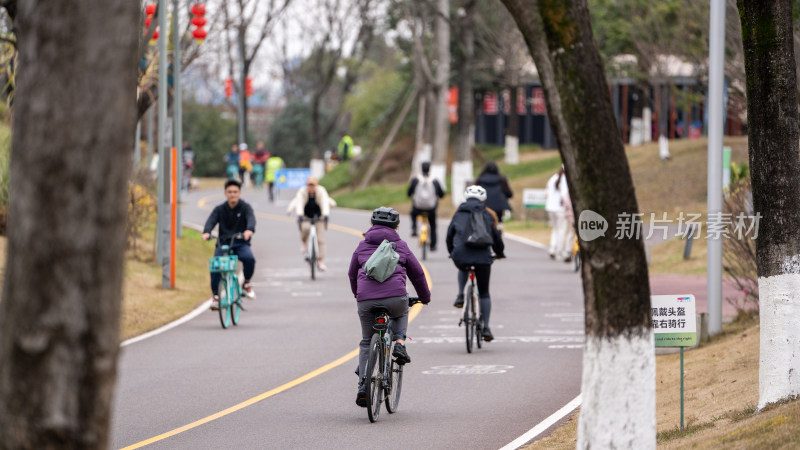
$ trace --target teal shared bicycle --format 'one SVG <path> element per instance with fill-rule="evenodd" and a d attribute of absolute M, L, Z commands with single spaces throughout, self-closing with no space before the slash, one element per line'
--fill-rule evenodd
<path fill-rule="evenodd" d="M 238 233 L 232 237 L 229 245 L 217 243 L 224 254 L 219 256 L 213 256 L 209 262 L 211 272 L 220 274 L 221 278 L 218 288 L 219 302 L 219 315 L 221 324 L 223 329 L 228 328 L 231 324 L 238 325 L 242 308 L 242 291 L 239 282 L 237 268 L 238 256 L 234 254 L 232 247 L 234 240 L 243 238 L 242 233 Z"/>

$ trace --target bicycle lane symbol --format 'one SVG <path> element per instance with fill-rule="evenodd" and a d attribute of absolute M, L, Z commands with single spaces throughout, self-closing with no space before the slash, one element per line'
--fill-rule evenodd
<path fill-rule="evenodd" d="M 477 375 L 498 374 L 505 373 L 515 366 L 507 365 L 441 365 L 439 366 L 434 366 L 430 369 L 422 372 L 423 374 L 442 375 Z"/>

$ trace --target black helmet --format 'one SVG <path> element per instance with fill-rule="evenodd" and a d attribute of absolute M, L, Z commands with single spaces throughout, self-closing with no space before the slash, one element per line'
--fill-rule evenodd
<path fill-rule="evenodd" d="M 399 213 L 393 209 L 389 207 L 381 207 L 372 211 L 371 222 L 374 225 L 382 225 L 387 226 L 392 228 L 396 228 L 399 224 Z"/>

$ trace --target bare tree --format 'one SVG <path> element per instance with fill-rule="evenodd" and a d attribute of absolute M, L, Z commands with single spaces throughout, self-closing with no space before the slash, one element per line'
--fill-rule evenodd
<path fill-rule="evenodd" d="M 139 4 L 128 0 L 63 0 L 56 2 L 20 2 L 16 13 L 20 58 L 13 129 L 7 267 L 0 310 L 0 441 L 4 448 L 54 448 L 107 449 L 110 406 L 117 365 L 125 240 L 127 183 L 132 160 L 118 153 L 130 147 L 136 124 L 136 77 Z"/>
<path fill-rule="evenodd" d="M 580 240 L 586 316 L 582 390 L 583 402 L 579 421 L 578 448 L 655 448 L 655 359 L 651 326 L 649 285 L 643 242 L 638 232 L 617 237 L 610 234 L 590 241 Z M 586 0 L 559 2 L 532 0 L 502 0 L 515 19 L 529 47 L 542 81 L 548 104 L 548 112 L 565 166 L 575 217 L 581 219 L 581 211 L 591 210 L 613 224 L 621 217 L 638 211 L 632 179 L 610 100 L 602 60 L 594 42 Z"/>
<path fill-rule="evenodd" d="M 265 40 L 272 31 L 274 23 L 290 4 L 293 0 L 237 0 L 221 2 L 221 7 L 225 26 L 224 31 L 227 48 L 229 76 L 233 79 L 238 102 L 237 106 L 239 113 L 239 138 L 243 143 L 247 138 L 247 96 L 245 90 L 245 81 L 249 75 L 254 61 Z"/>
<path fill-rule="evenodd" d="M 800 222 L 800 159 L 798 155 L 798 114 L 795 65 L 792 30 L 792 2 L 785 0 L 754 1 L 737 0 L 741 21 L 747 85 L 748 141 L 754 208 L 763 218 L 760 224 L 756 246 L 761 326 L 759 377 L 759 408 L 783 399 L 800 395 L 800 381 L 796 375 L 800 370 L 800 360 L 795 355 L 800 344 L 800 330 L 797 326 L 797 314 L 800 304 Z"/>
<path fill-rule="evenodd" d="M 311 43 L 311 52 L 299 63 L 292 61 L 285 49 L 282 64 L 289 94 L 309 102 L 311 109 L 311 125 L 313 137 L 312 160 L 312 172 L 316 161 L 321 162 L 325 144 L 338 127 L 346 128 L 346 118 L 343 113 L 346 97 L 358 80 L 373 44 L 377 17 L 376 10 L 377 0 L 316 0 L 311 15 L 304 14 L 305 21 L 301 22 L 304 40 Z M 331 119 L 326 120 L 323 113 L 324 108 L 331 112 Z"/>

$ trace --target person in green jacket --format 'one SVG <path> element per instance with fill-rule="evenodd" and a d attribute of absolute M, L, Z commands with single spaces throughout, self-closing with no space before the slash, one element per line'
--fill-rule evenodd
<path fill-rule="evenodd" d="M 354 145 L 352 138 L 347 134 L 343 134 L 341 139 L 338 145 L 338 153 L 341 161 L 348 161 L 349 156 L 352 152 L 353 145 Z"/>
<path fill-rule="evenodd" d="M 276 171 L 286 166 L 283 159 L 278 156 L 277 153 L 273 153 L 271 157 L 267 160 L 266 165 L 266 179 L 268 183 L 269 198 L 270 202 L 274 202 L 274 187 L 275 177 Z"/>

